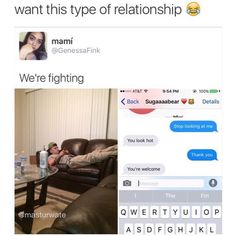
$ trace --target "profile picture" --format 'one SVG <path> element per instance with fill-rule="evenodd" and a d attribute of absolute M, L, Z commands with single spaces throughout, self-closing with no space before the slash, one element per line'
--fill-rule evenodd
<path fill-rule="evenodd" d="M 45 32 L 21 32 L 19 36 L 19 56 L 20 60 L 45 60 L 47 59 L 46 42 L 46 36 Z"/>

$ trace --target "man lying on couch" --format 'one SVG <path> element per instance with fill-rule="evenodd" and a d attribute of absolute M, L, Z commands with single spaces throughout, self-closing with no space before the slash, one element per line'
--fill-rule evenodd
<path fill-rule="evenodd" d="M 101 162 L 106 159 L 110 156 L 117 155 L 117 144 L 112 146 L 110 146 L 104 149 L 97 149 L 90 153 L 83 155 L 74 156 L 69 153 L 68 150 L 62 150 L 60 151 L 56 143 L 52 142 L 48 144 L 48 151 L 49 155 L 48 160 L 48 164 L 52 166 L 58 163 L 61 164 L 66 164 L 71 168 L 76 168 L 86 166 L 94 163 Z"/>

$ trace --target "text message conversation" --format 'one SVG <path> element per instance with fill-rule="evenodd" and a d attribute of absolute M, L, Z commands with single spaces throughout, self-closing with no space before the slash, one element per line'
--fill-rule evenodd
<path fill-rule="evenodd" d="M 221 90 L 213 88 L 205 89 L 123 89 L 119 91 L 119 116 L 120 126 L 119 135 L 120 139 L 119 180 L 119 233 L 125 234 L 222 234 L 222 182 L 221 125 Z"/>

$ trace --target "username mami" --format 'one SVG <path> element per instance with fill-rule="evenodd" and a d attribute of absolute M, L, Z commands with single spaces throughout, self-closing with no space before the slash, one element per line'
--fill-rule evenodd
<path fill-rule="evenodd" d="M 52 39 L 52 44 L 61 45 L 72 45 L 73 43 L 73 37 L 66 39 Z"/>

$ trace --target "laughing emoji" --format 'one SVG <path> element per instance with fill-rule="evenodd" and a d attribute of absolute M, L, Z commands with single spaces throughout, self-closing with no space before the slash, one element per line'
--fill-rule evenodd
<path fill-rule="evenodd" d="M 199 14 L 200 12 L 200 5 L 196 2 L 192 2 L 188 4 L 187 7 L 187 13 L 191 16 L 195 16 Z"/>

